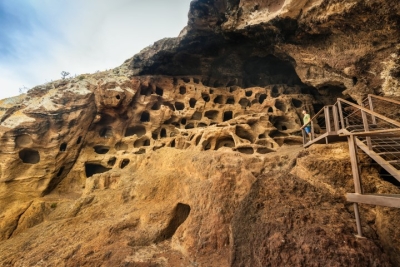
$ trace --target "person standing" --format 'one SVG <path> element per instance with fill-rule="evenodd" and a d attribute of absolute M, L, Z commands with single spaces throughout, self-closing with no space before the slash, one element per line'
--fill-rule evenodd
<path fill-rule="evenodd" d="M 310 116 L 305 109 L 302 111 L 303 117 L 303 123 L 304 129 L 307 134 L 309 136 L 310 142 L 311 140 L 311 123 Z"/>

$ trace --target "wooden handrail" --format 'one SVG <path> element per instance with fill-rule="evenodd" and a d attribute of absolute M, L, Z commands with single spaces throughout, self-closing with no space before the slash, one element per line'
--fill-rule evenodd
<path fill-rule="evenodd" d="M 331 107 L 334 105 L 327 105 L 325 106 L 319 111 L 310 119 L 310 124 L 315 118 L 316 120 L 318 115 L 319 115 L 325 110 L 324 107 Z M 304 125 L 299 129 L 303 129 L 306 125 Z"/>
<path fill-rule="evenodd" d="M 367 113 L 383 120 L 399 127 L 400 127 L 400 122 L 395 121 L 380 114 L 365 108 L 353 103 L 343 99 L 339 98 L 338 97 L 338 101 L 345 103 L 361 110 Z M 342 112 L 341 110 L 340 112 Z"/>
<path fill-rule="evenodd" d="M 387 133 L 399 132 L 400 134 L 400 129 L 398 128 L 394 128 L 392 129 L 387 129 L 374 131 L 358 132 L 349 132 L 348 130 L 344 129 L 342 129 L 338 132 L 339 136 L 348 136 L 352 135 L 357 136 L 382 136 L 389 137 L 392 135 L 381 135 Z"/>
<path fill-rule="evenodd" d="M 371 94 L 368 95 L 368 96 L 382 100 L 389 102 L 390 102 L 400 105 L 400 101 L 398 101 L 384 97 L 379 96 Z"/>

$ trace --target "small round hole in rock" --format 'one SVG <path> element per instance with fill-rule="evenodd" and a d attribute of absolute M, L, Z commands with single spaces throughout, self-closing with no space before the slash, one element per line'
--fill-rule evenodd
<path fill-rule="evenodd" d="M 246 97 L 248 97 L 252 96 L 253 92 L 251 91 L 246 91 L 245 93 Z"/>
<path fill-rule="evenodd" d="M 227 121 L 233 118 L 233 112 L 231 111 L 225 111 L 223 117 L 223 121 Z"/>
<path fill-rule="evenodd" d="M 156 87 L 156 94 L 160 96 L 163 96 L 163 89 L 159 88 L 160 87 Z"/>
<path fill-rule="evenodd" d="M 186 94 L 186 87 L 184 86 L 180 86 L 179 91 L 179 93 L 183 95 L 184 94 Z"/>
<path fill-rule="evenodd" d="M 66 143 L 62 143 L 60 146 L 60 151 L 62 152 L 66 151 L 67 145 Z"/>
<path fill-rule="evenodd" d="M 126 167 L 130 162 L 130 160 L 128 159 L 123 159 L 120 165 L 121 170 L 122 169 Z"/>
<path fill-rule="evenodd" d="M 189 101 L 189 104 L 191 108 L 194 108 L 196 104 L 197 100 L 193 98 L 192 97 Z"/>
<path fill-rule="evenodd" d="M 144 111 L 141 115 L 140 121 L 143 122 L 149 122 L 150 120 L 150 114 L 146 111 Z"/>
<path fill-rule="evenodd" d="M 186 107 L 185 106 L 184 104 L 180 102 L 176 102 L 175 105 L 176 110 L 182 110 Z"/>
<path fill-rule="evenodd" d="M 202 93 L 202 98 L 205 102 L 209 102 L 210 100 L 210 96 L 208 94 Z"/>

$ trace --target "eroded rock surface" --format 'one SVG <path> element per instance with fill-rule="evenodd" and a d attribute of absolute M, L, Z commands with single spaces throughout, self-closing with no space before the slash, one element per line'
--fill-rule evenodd
<path fill-rule="evenodd" d="M 337 96 L 358 101 L 367 93 L 398 95 L 399 6 L 387 1 L 274 1 L 196 1 L 191 3 L 188 25 L 177 38 L 160 40 L 114 70 L 80 76 L 35 87 L 25 95 L 0 101 L 0 264 L 7 266 L 208 266 L 400 266 L 400 232 L 396 226 L 400 213 L 395 209 L 362 206 L 362 223 L 366 239 L 356 239 L 352 205 L 344 200 L 344 193 L 354 191 L 346 143 L 326 146 L 318 145 L 303 151 L 299 129 L 304 108 L 314 115 L 325 104 L 333 104 Z M 398 193 L 398 186 L 379 178 L 379 170 L 364 157 L 363 180 L 370 193 Z"/>

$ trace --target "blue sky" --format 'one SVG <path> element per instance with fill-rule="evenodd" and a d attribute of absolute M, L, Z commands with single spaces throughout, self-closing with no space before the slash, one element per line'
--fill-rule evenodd
<path fill-rule="evenodd" d="M 187 23 L 187 16 L 191 0 L 40 0 L 0 0 L 0 99 L 20 94 L 18 88 L 25 87 L 30 88 L 47 82 L 61 78 L 60 71 L 67 71 L 72 74 L 91 73 L 117 67 L 142 49 L 165 37 L 176 37 Z"/>

